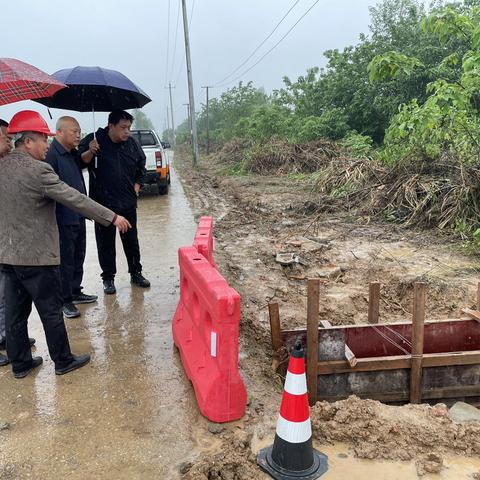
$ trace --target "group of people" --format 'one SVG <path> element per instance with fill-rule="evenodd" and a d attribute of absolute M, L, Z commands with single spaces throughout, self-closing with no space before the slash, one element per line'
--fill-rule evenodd
<path fill-rule="evenodd" d="M 81 314 L 76 305 L 98 301 L 96 295 L 88 295 L 82 291 L 83 266 L 86 248 L 85 219 L 95 220 L 95 235 L 104 293 L 108 295 L 115 294 L 116 255 L 115 242 L 118 228 L 127 260 L 132 284 L 146 289 L 151 283 L 143 276 L 137 230 L 137 198 L 145 176 L 145 155 L 138 143 L 129 135 L 133 117 L 127 112 L 118 110 L 110 113 L 107 127 L 99 129 L 81 140 L 81 127 L 74 117 L 64 116 L 58 119 L 55 133 L 50 132 L 47 122 L 36 112 L 25 110 L 14 115 L 9 123 L 0 119 L 0 208 L 2 220 L 0 224 L 0 352 L 0 366 L 11 363 L 14 378 L 23 378 L 44 361 L 40 356 L 32 356 L 31 348 L 36 340 L 28 337 L 28 319 L 34 303 L 41 319 L 50 356 L 55 365 L 55 374 L 62 375 L 89 363 L 90 355 L 75 355 L 71 352 L 64 317 L 77 317 Z M 87 194 L 82 172 L 85 167 L 89 172 L 89 197 Z M 49 146 L 48 136 L 55 136 Z"/>

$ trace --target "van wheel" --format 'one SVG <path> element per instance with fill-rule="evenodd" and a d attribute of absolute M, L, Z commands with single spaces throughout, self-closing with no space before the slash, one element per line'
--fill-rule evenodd
<path fill-rule="evenodd" d="M 164 195 L 168 194 L 168 184 L 158 184 L 158 189 L 159 195 Z"/>

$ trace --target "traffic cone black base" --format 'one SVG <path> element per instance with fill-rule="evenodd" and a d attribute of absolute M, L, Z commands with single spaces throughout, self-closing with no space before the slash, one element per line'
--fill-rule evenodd
<path fill-rule="evenodd" d="M 328 459 L 326 455 L 312 448 L 313 456 L 313 463 L 311 467 L 305 470 L 292 470 L 284 468 L 279 465 L 273 460 L 272 455 L 273 446 L 262 449 L 258 454 L 257 461 L 259 466 L 276 480 L 315 480 L 324 474 L 328 469 Z M 274 442 L 281 440 L 277 437 Z"/>
<path fill-rule="evenodd" d="M 277 422 L 275 437 L 273 445 L 260 451 L 257 456 L 257 462 L 260 467 L 276 480 L 315 480 L 324 474 L 328 469 L 328 457 L 322 453 L 313 449 L 311 424 L 309 412 L 304 355 L 301 345 L 298 341 L 290 357 L 279 416 Z"/>

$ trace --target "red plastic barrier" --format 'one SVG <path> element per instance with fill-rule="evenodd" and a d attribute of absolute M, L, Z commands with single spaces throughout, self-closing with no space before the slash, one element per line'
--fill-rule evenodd
<path fill-rule="evenodd" d="M 240 296 L 226 281 L 220 274 L 195 247 L 179 248 L 179 257 L 181 284 L 180 300 L 174 318 L 172 327 L 174 341 L 180 352 L 182 361 L 187 374 L 193 385 L 200 410 L 209 420 L 216 422 L 227 422 L 241 418 L 245 410 L 247 398 L 246 389 L 238 370 L 238 334 L 240 315 Z"/>
<path fill-rule="evenodd" d="M 204 216 L 200 218 L 200 219 L 194 239 L 193 246 L 197 248 L 198 252 L 202 254 L 210 263 L 213 267 L 217 268 L 214 258 L 213 251 L 214 253 L 213 230 L 213 218 L 208 216 Z"/>

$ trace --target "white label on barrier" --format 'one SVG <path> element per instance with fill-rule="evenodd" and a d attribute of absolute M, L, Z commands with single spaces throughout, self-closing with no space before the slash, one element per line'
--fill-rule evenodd
<path fill-rule="evenodd" d="M 217 355 L 217 348 L 216 344 L 217 336 L 216 332 L 211 332 L 211 355 L 212 357 L 216 357 Z"/>

